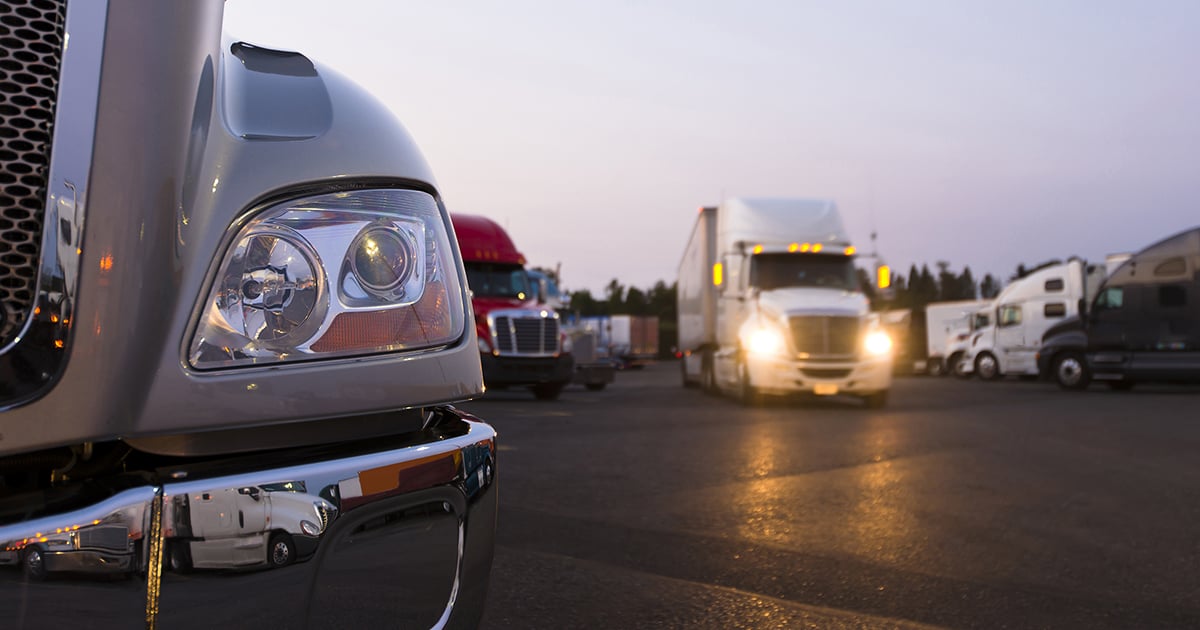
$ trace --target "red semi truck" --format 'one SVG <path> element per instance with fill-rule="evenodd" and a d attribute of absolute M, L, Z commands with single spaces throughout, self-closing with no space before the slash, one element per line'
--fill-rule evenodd
<path fill-rule="evenodd" d="M 513 386 L 529 386 L 536 398 L 546 400 L 556 399 L 562 390 L 573 379 L 574 363 L 561 328 L 559 316 L 553 309 L 539 306 L 524 267 L 525 259 L 503 228 L 489 218 L 454 213 L 451 217 L 465 266 L 472 300 L 485 385 L 497 389 Z"/>

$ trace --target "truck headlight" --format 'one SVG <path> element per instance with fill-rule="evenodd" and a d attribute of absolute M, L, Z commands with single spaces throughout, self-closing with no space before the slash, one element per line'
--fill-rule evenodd
<path fill-rule="evenodd" d="M 888 334 L 880 330 L 874 330 L 867 334 L 864 341 L 864 347 L 869 355 L 879 356 L 888 354 L 892 348 L 892 340 Z"/>
<path fill-rule="evenodd" d="M 747 349 L 751 354 L 758 355 L 776 355 L 783 354 L 786 348 L 786 342 L 782 334 L 778 330 L 768 327 L 760 327 L 750 332 L 746 340 L 746 345 Z"/>
<path fill-rule="evenodd" d="M 379 189 L 326 194 L 275 204 L 254 215 L 240 228 L 221 262 L 189 348 L 189 362 L 194 368 L 205 369 L 430 348 L 450 344 L 463 336 L 465 318 L 459 274 L 439 208 L 432 196 L 415 190 Z"/>

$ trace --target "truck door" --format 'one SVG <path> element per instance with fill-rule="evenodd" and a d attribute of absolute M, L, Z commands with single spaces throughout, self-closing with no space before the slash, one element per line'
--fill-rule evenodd
<path fill-rule="evenodd" d="M 262 534 L 267 530 L 271 504 L 270 493 L 254 486 L 236 489 L 236 512 L 232 515 L 236 522 L 237 536 L 243 540 L 232 548 L 232 563 L 237 564 L 255 564 L 263 561 L 265 557 L 265 538 Z"/>
<path fill-rule="evenodd" d="M 994 352 L 1000 363 L 1001 373 L 1009 373 L 1019 369 L 1020 353 L 1025 344 L 1026 320 L 1023 303 L 1003 304 L 997 310 L 997 319 L 995 333 Z"/>
<path fill-rule="evenodd" d="M 1132 348 L 1133 376 L 1150 380 L 1200 380 L 1200 348 L 1197 344 L 1200 336 L 1200 326 L 1197 322 L 1198 299 L 1196 284 L 1178 283 L 1166 283 L 1145 287 L 1143 315 L 1136 324 L 1134 343 Z"/>
<path fill-rule="evenodd" d="M 1136 334 L 1131 337 L 1131 333 L 1137 326 L 1137 320 L 1140 314 L 1139 301 L 1139 287 L 1135 285 L 1106 287 L 1096 298 L 1088 318 L 1088 352 L 1093 366 L 1098 373 L 1109 372 L 1123 373 L 1129 369 L 1131 345 L 1136 342 Z"/>
<path fill-rule="evenodd" d="M 236 502 L 234 491 L 229 489 L 212 491 L 198 492 L 189 496 L 189 507 L 192 535 L 197 539 L 190 544 L 192 563 L 197 566 L 223 566 L 231 562 L 230 547 L 227 540 L 237 535 Z"/>

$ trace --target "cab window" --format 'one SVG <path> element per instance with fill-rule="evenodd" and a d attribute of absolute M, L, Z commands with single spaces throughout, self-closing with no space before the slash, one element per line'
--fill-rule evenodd
<path fill-rule="evenodd" d="M 1065 286 L 1064 280 L 1060 278 L 1054 278 L 1045 281 L 1044 286 L 1044 290 L 1047 292 L 1060 292 L 1064 290 Z"/>
<path fill-rule="evenodd" d="M 1053 302 L 1044 304 L 1044 317 L 1049 318 L 1055 318 L 1064 317 L 1066 314 L 1066 304 L 1061 302 Z"/>
<path fill-rule="evenodd" d="M 1021 323 L 1022 319 L 1021 314 L 1021 309 L 1020 305 L 1007 305 L 999 307 L 997 318 L 998 326 L 1003 327 L 1013 326 Z"/>
<path fill-rule="evenodd" d="M 1124 292 L 1123 288 L 1117 287 L 1111 287 L 1106 289 L 1096 298 L 1094 305 L 1096 310 L 1114 310 L 1121 309 L 1124 304 Z"/>

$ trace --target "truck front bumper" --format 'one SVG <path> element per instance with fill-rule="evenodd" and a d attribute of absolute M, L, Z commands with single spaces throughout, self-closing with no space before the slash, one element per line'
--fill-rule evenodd
<path fill-rule="evenodd" d="M 813 393 L 820 395 L 844 394 L 865 395 L 890 389 L 892 380 L 892 358 L 888 356 L 845 362 L 823 362 L 750 356 L 746 363 L 752 385 L 760 392 L 772 394 Z"/>
<path fill-rule="evenodd" d="M 547 383 L 568 383 L 572 380 L 574 371 L 574 361 L 571 354 L 562 354 L 556 357 L 524 357 L 496 356 L 489 354 L 481 354 L 481 361 L 485 386 L 533 385 Z"/>
<path fill-rule="evenodd" d="M 0 503 L 0 550 L 23 549 L 54 532 L 84 531 L 92 525 L 125 525 L 132 537 L 144 533 L 123 569 L 132 579 L 99 584 L 91 563 L 75 554 L 65 566 L 46 563 L 46 569 L 65 568 L 70 573 L 52 573 L 36 588 L 20 584 L 40 576 L 12 567 L 0 571 L 0 606 L 9 612 L 4 627 L 187 628 L 236 627 L 475 627 L 481 614 L 492 559 L 497 508 L 495 430 L 458 409 L 445 407 L 436 409 L 426 428 L 418 433 L 359 442 L 264 453 L 201 463 L 182 462 L 156 471 L 90 480 L 35 496 L 9 497 Z M 213 526 L 239 532 L 239 500 L 251 500 L 238 489 L 292 480 L 316 501 L 332 503 L 310 558 L 298 557 L 277 568 L 248 571 L 222 567 L 183 575 L 168 569 L 174 562 L 167 552 Z M 268 522 L 262 534 L 300 546 L 281 524 Z M 198 510 L 199 501 L 233 501 L 231 509 Z M 103 573 L 114 567 L 103 562 Z"/>

